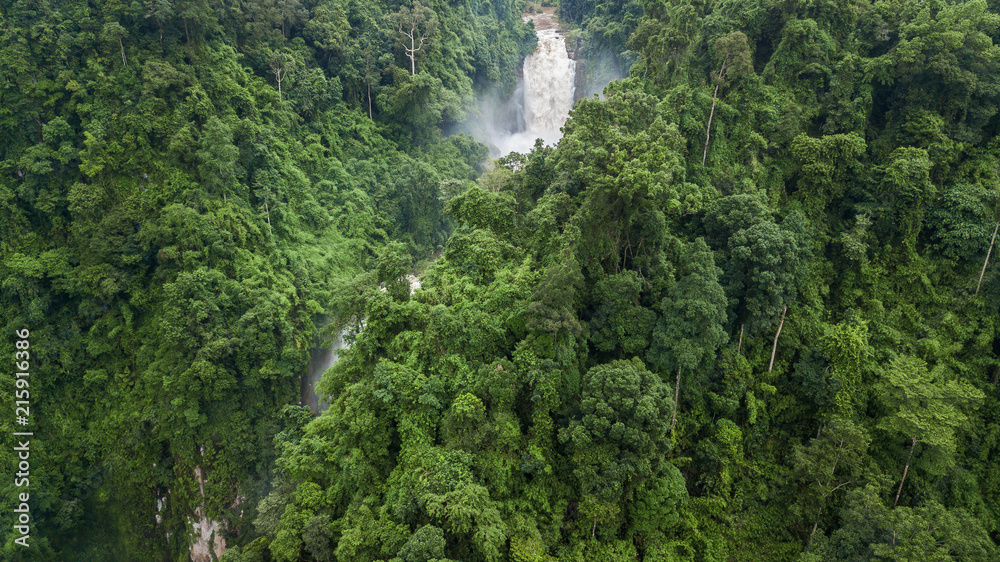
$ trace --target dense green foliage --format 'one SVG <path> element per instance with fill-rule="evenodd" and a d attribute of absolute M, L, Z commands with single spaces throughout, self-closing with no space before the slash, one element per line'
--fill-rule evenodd
<path fill-rule="evenodd" d="M 441 138 L 439 127 L 464 115 L 475 99 L 475 87 L 513 86 L 514 71 L 533 40 L 515 2 L 430 2 L 436 20 L 411 68 L 394 22 L 410 8 L 397 3 L 338 0 L 227 2 L 153 0 L 148 2 L 0 2 L 0 322 L 6 335 L 27 327 L 32 335 L 32 550 L 12 546 L 12 527 L 4 526 L 5 560 L 177 560 L 187 556 L 191 516 L 200 505 L 208 518 L 229 521 L 226 536 L 231 546 L 252 538 L 254 509 L 270 480 L 274 459 L 273 436 L 291 422 L 279 412 L 298 401 L 299 383 L 337 281 L 373 266 L 377 249 L 393 239 L 414 255 L 425 256 L 444 244 L 451 227 L 439 195 L 477 175 L 486 149 L 466 137 Z M 0 505 L 11 514 L 16 490 L 8 477 Z M 17 465 L 10 447 L 4 446 L 3 474 Z M 208 476 L 202 491 L 194 473 L 197 466 Z M 1 384 L 12 390 L 13 374 L 7 369 Z M 12 417 L 2 425 L 9 445 Z"/>
<path fill-rule="evenodd" d="M 578 97 L 589 97 L 593 94 L 599 94 L 608 82 L 628 75 L 628 70 L 636 58 L 636 53 L 629 49 L 628 40 L 641 20 L 643 12 L 642 3 L 638 0 L 625 0 L 596 2 L 592 0 L 558 0 L 560 18 L 571 30 L 568 41 L 578 58 L 577 77 Z"/>
<path fill-rule="evenodd" d="M 997 127 L 1000 122 L 1000 19 L 985 2 L 669 2 L 644 2 L 642 22 L 632 24 L 629 8 L 563 1 L 563 15 L 588 29 L 634 28 L 627 45 L 606 33 L 605 42 L 640 53 L 631 77 L 576 105 L 559 146 L 505 159 L 445 207 L 459 226 L 415 294 L 380 292 L 376 276 L 361 276 L 339 297 L 340 319 L 367 318 L 350 352 L 323 380 L 334 405 L 322 417 L 281 437 L 280 477 L 268 503 L 284 509 L 281 521 L 264 539 L 274 560 L 667 560 L 996 559 L 1000 514 L 997 354 L 1000 344 L 1000 286 L 994 259 L 977 287 L 998 211 Z M 303 521 L 326 516 L 330 559 L 307 549 Z M 307 504 L 298 497 L 306 486 L 325 491 L 324 504 Z"/>
<path fill-rule="evenodd" d="M 185 521 L 197 506 L 228 523 L 226 561 L 867 560 L 995 560 L 1000 554 L 1000 274 L 991 237 L 1000 219 L 1000 14 L 988 1 L 651 0 L 620 3 L 564 0 L 559 9 L 603 49 L 637 54 L 631 76 L 576 104 L 559 145 L 504 157 L 484 171 L 481 146 L 463 137 L 440 138 L 439 127 L 460 118 L 479 85 L 509 82 L 529 42 L 513 3 L 260 3 L 236 6 L 180 2 L 37 9 L 35 4 L 4 5 L 0 115 L 4 325 L 31 328 L 38 367 L 39 468 L 33 494 L 41 550 L 59 559 L 148 559 L 186 556 Z M 330 408 L 317 417 L 290 402 L 317 333 L 341 329 L 352 345 L 320 383 Z M 414 260 L 439 250 L 414 294 L 404 278 Z M 193 467 L 211 469 L 203 499 Z M 169 488 L 162 524 L 153 516 Z"/>

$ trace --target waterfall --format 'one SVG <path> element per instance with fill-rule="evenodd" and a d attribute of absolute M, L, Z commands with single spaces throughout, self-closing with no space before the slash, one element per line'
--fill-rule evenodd
<path fill-rule="evenodd" d="M 550 143 L 557 142 L 561 135 L 560 129 L 567 119 L 573 104 L 575 69 L 575 62 L 568 57 L 564 38 L 554 26 L 537 30 L 538 46 L 535 52 L 524 60 L 524 72 L 525 125 L 528 132 Z M 536 18 L 537 25 L 541 18 Z"/>
<path fill-rule="evenodd" d="M 338 332 L 336 338 L 331 347 L 320 347 L 313 349 L 310 353 L 310 361 L 306 372 L 300 376 L 300 406 L 307 406 L 316 414 L 325 411 L 329 405 L 316 391 L 316 386 L 320 381 L 325 372 L 339 360 L 339 351 L 350 346 L 343 340 L 349 328 L 345 327 Z M 411 296 L 421 288 L 421 279 L 415 275 L 409 274 L 405 276 L 410 286 L 410 292 Z M 359 325 L 362 329 L 365 322 L 361 319 Z"/>
<path fill-rule="evenodd" d="M 482 121 L 476 125 L 473 135 L 490 148 L 492 157 L 502 156 L 512 152 L 529 153 L 538 137 L 550 146 L 557 143 L 561 136 L 560 128 L 564 125 L 574 101 L 575 75 L 576 64 L 568 55 L 564 37 L 558 27 L 558 21 L 552 9 L 546 8 L 544 13 L 526 14 L 525 19 L 534 21 L 538 43 L 536 51 L 525 59 L 523 66 L 523 75 L 510 99 L 497 107 L 495 103 L 485 102 Z"/>

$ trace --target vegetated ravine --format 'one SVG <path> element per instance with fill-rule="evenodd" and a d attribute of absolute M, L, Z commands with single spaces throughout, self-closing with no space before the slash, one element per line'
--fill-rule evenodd
<path fill-rule="evenodd" d="M 534 53 L 524 59 L 523 72 L 512 95 L 503 104 L 485 108 L 486 120 L 476 137 L 490 148 L 491 156 L 501 156 L 513 152 L 527 153 L 531 151 L 536 139 L 542 139 L 547 146 L 556 144 L 574 103 L 576 62 L 568 56 L 564 34 L 560 28 L 557 16 L 552 8 L 544 8 L 542 12 L 524 15 L 525 21 L 534 21 L 538 45 Z M 308 370 L 302 380 L 300 405 L 307 406 L 317 413 L 325 409 L 327 403 L 314 391 L 323 374 L 337 362 L 337 351 L 345 345 L 341 332 L 332 346 L 317 348 L 311 354 Z"/>

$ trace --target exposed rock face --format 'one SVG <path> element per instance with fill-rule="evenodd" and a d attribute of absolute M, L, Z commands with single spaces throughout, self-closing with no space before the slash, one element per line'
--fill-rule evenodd
<path fill-rule="evenodd" d="M 191 546 L 189 550 L 191 562 L 212 562 L 222 556 L 226 549 L 225 540 L 222 536 L 223 523 L 208 519 L 204 511 L 204 504 L 195 509 L 195 519 L 191 522 L 195 537 L 195 541 Z M 201 496 L 205 497 L 204 485 L 206 481 L 200 466 L 195 466 L 194 471 L 198 483 Z"/>

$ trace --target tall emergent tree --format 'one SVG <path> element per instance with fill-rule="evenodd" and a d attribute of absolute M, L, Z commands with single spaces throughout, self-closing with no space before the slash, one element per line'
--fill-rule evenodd
<path fill-rule="evenodd" d="M 404 5 L 400 7 L 399 11 L 390 14 L 389 18 L 401 37 L 399 39 L 406 55 L 411 64 L 411 74 L 416 74 L 416 65 L 417 53 L 427 45 L 438 26 L 438 20 L 434 11 L 430 8 L 421 4 L 419 0 L 413 0 L 412 8 Z"/>
<path fill-rule="evenodd" d="M 916 448 L 921 444 L 930 455 L 925 464 L 930 471 L 939 472 L 949 463 L 957 448 L 956 433 L 966 424 L 968 417 L 964 410 L 975 408 L 984 398 L 983 393 L 966 382 L 945 376 L 947 372 L 941 366 L 930 370 L 923 360 L 910 356 L 903 356 L 895 358 L 886 369 L 881 387 L 884 402 L 889 408 L 889 414 L 879 421 L 878 427 L 896 436 L 905 438 L 910 444 L 899 485 L 892 505 L 897 506 Z"/>
<path fill-rule="evenodd" d="M 653 364 L 667 368 L 676 367 L 674 402 L 670 428 L 674 428 L 679 403 L 682 369 L 694 370 L 714 357 L 716 350 L 728 341 L 728 336 L 723 328 L 726 318 L 727 300 L 718 279 L 722 271 L 715 265 L 713 253 L 702 238 L 697 238 L 687 254 L 686 274 L 669 288 L 659 307 L 662 315 L 654 328 L 648 357 Z"/>

